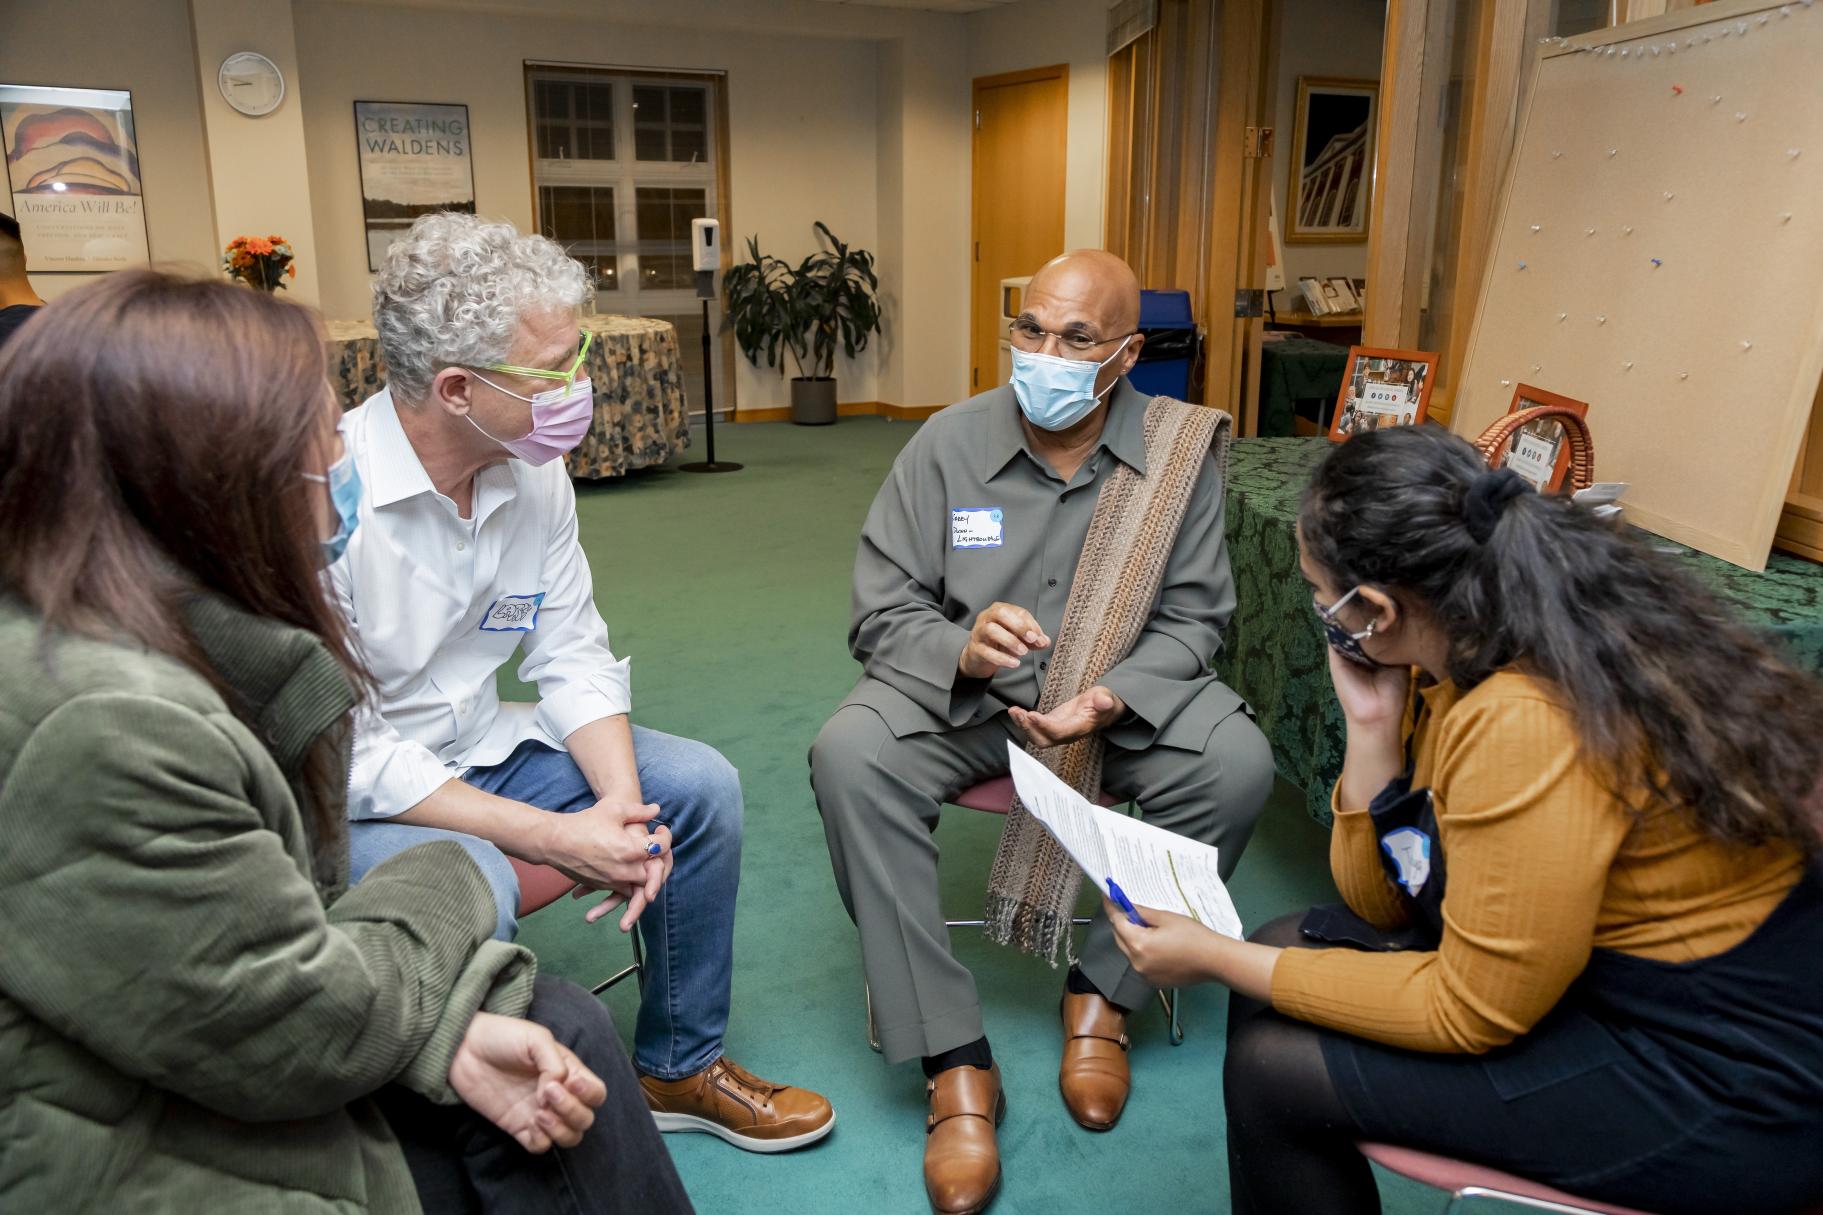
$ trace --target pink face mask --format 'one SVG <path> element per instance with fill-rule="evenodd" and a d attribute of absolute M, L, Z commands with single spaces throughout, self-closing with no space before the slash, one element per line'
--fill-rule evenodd
<path fill-rule="evenodd" d="M 479 431 L 500 445 L 515 457 L 534 467 L 542 465 L 571 451 L 589 431 L 594 418 L 592 385 L 588 377 L 580 377 L 567 386 L 555 388 L 528 397 L 512 392 L 477 375 L 484 383 L 532 406 L 532 427 L 526 435 L 516 439 L 502 439 L 482 429 L 470 414 L 469 420 Z"/>

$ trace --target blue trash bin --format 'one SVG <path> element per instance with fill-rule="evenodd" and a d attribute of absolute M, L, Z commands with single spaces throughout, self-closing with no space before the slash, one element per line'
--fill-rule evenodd
<path fill-rule="evenodd" d="M 1147 339 L 1128 377 L 1135 387 L 1149 395 L 1163 395 L 1182 400 L 1188 399 L 1191 370 L 1200 352 L 1199 337 L 1192 314 L 1188 291 L 1141 290 L 1139 330 Z"/>

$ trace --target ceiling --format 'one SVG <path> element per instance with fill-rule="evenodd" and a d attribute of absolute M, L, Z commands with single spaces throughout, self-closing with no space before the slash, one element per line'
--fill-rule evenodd
<path fill-rule="evenodd" d="M 826 3 L 848 4 L 888 8 L 910 9 L 946 13 L 969 13 L 1018 2 L 1016 0 L 821 0 Z"/>

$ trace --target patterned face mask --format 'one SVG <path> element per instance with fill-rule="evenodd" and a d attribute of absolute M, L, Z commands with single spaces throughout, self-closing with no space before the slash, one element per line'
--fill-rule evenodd
<path fill-rule="evenodd" d="M 1340 622 L 1337 613 L 1361 589 L 1357 585 L 1333 604 L 1327 606 L 1318 601 L 1313 593 L 1312 608 L 1323 625 L 1328 643 L 1342 657 L 1362 666 L 1375 667 L 1381 665 L 1365 653 L 1361 642 L 1375 633 L 1373 624 L 1361 632 L 1351 632 Z"/>

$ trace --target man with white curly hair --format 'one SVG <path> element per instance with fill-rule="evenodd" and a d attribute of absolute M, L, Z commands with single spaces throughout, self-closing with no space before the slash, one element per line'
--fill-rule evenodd
<path fill-rule="evenodd" d="M 784 1151 L 822 1139 L 835 1123 L 828 1101 L 812 1091 L 762 1081 L 725 1056 L 743 802 L 736 770 L 710 746 L 631 725 L 628 663 L 611 652 L 578 533 L 573 489 L 560 458 L 586 434 L 594 409 L 577 309 L 589 288 L 583 268 L 552 241 L 467 214 L 423 216 L 390 251 L 374 285 L 374 320 L 389 373 L 389 386 L 346 415 L 340 429 L 358 475 L 359 525 L 330 574 L 374 679 L 376 704 L 358 722 L 349 806 L 352 880 L 407 846 L 452 837 L 475 858 L 496 894 L 499 937 L 515 933 L 519 890 L 509 856 L 556 868 L 585 890 L 606 894 L 585 916 L 592 923 L 623 905 L 622 932 L 638 921 L 649 949 L 633 1059 L 660 1130 L 703 1130 L 750 1151 Z M 538 686 L 538 704 L 502 703 L 495 674 L 523 647 L 518 677 Z"/>

